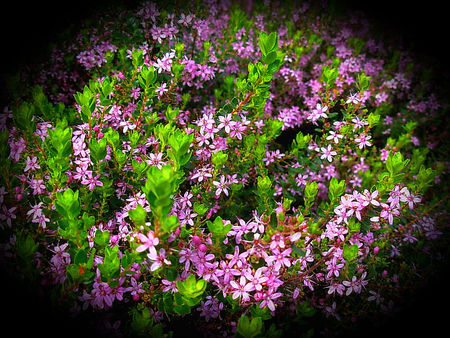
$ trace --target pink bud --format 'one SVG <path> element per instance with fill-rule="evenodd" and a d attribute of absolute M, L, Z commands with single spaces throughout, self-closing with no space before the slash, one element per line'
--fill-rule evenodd
<path fill-rule="evenodd" d="M 379 247 L 375 247 L 373 250 L 374 254 L 377 255 L 379 251 Z"/>
<path fill-rule="evenodd" d="M 384 278 L 388 275 L 388 271 L 386 270 L 385 269 L 382 273 L 382 277 Z"/>
<path fill-rule="evenodd" d="M 101 139 L 104 137 L 104 133 L 100 132 L 99 134 L 98 132 L 98 138 Z"/>
<path fill-rule="evenodd" d="M 206 252 L 207 250 L 207 248 L 205 244 L 201 244 L 198 246 L 198 250 L 202 252 Z"/>
<path fill-rule="evenodd" d="M 202 242 L 202 241 L 199 236 L 196 236 L 196 235 L 192 237 L 192 242 L 197 246 L 199 246 Z"/>

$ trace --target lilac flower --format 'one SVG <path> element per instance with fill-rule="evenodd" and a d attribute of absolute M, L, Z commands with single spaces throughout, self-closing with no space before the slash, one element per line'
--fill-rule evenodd
<path fill-rule="evenodd" d="M 238 270 L 233 268 L 230 264 L 230 262 L 220 261 L 219 266 L 220 267 L 215 270 L 215 275 L 218 277 L 222 277 L 223 281 L 223 283 L 228 284 L 231 279 L 235 276 L 240 276 L 242 273 Z"/>
<path fill-rule="evenodd" d="M 136 248 L 137 253 L 138 252 L 142 252 L 148 250 L 154 254 L 155 255 L 156 255 L 156 251 L 155 246 L 159 244 L 159 240 L 156 236 L 155 238 L 153 231 L 148 231 L 147 236 L 144 235 L 140 233 L 137 235 L 142 244 Z"/>
<path fill-rule="evenodd" d="M 326 113 L 326 112 L 328 109 L 328 107 L 324 106 L 322 108 L 321 104 L 317 103 L 316 108 L 312 110 L 312 111 L 307 118 L 309 120 L 315 124 L 317 120 L 318 120 L 321 118 L 326 118 L 328 117 Z"/>
<path fill-rule="evenodd" d="M 239 280 L 239 284 L 234 281 L 234 280 L 230 281 L 230 284 L 233 288 L 234 289 L 232 297 L 234 299 L 241 298 L 243 302 L 244 301 L 248 301 L 250 300 L 250 296 L 249 292 L 255 290 L 254 285 L 251 283 L 247 283 L 245 276 L 241 276 Z"/>
<path fill-rule="evenodd" d="M 268 265 L 272 265 L 273 262 L 274 269 L 277 271 L 280 270 L 283 266 L 285 267 L 289 267 L 291 266 L 290 255 L 293 249 L 289 248 L 280 253 L 276 248 L 276 250 L 272 256 L 268 256 L 264 259 Z"/>
<path fill-rule="evenodd" d="M 328 288 L 328 294 L 333 294 L 336 292 L 340 295 L 342 296 L 345 290 L 345 286 L 342 284 L 338 282 L 333 282 L 330 286 L 326 287 Z"/>
<path fill-rule="evenodd" d="M 142 283 L 138 283 L 134 277 L 131 277 L 130 281 L 131 283 L 131 287 L 128 287 L 126 291 L 131 292 L 131 294 L 134 300 L 137 301 L 139 300 L 139 294 L 145 293 L 145 291 L 142 287 Z"/>
<path fill-rule="evenodd" d="M 270 288 L 269 291 L 265 292 L 263 295 L 263 299 L 261 303 L 260 304 L 260 308 L 263 308 L 267 306 L 271 311 L 275 311 L 275 307 L 274 300 L 275 300 L 283 295 L 283 294 L 279 292 L 277 293 L 273 292 Z"/>
<path fill-rule="evenodd" d="M 277 250 L 277 248 L 283 249 L 284 247 L 285 249 L 285 237 L 282 235 L 278 233 L 277 233 L 271 236 L 270 250 L 271 249 L 272 251 Z"/>
<path fill-rule="evenodd" d="M 229 134 L 231 130 L 230 127 L 234 126 L 235 122 L 233 121 L 231 113 L 226 116 L 219 116 L 219 119 L 220 123 L 218 126 L 218 128 L 219 130 L 223 128 L 227 134 Z"/>
<path fill-rule="evenodd" d="M 388 205 L 384 203 L 382 203 L 380 204 L 383 209 L 380 214 L 380 217 L 384 219 L 388 220 L 389 224 L 392 225 L 394 216 L 398 216 L 400 213 L 401 212 L 392 205 Z"/>
<path fill-rule="evenodd" d="M 236 120 L 234 124 L 230 124 L 230 130 L 229 136 L 233 138 L 238 138 L 236 139 L 242 140 L 242 132 L 246 130 L 247 128 L 244 124 Z"/>
<path fill-rule="evenodd" d="M 268 281 L 269 278 L 265 276 L 262 276 L 263 272 L 267 269 L 264 267 L 259 267 L 254 274 L 250 273 L 250 270 L 247 270 L 244 275 L 247 279 L 253 286 L 255 291 L 261 291 L 262 289 L 262 284 Z"/>
<path fill-rule="evenodd" d="M 37 162 L 37 157 L 33 156 L 30 160 L 30 158 L 28 155 L 25 161 L 26 163 L 25 169 L 24 167 L 24 172 L 25 172 L 29 170 L 35 171 L 33 170 L 39 169 L 41 168 Z"/>
<path fill-rule="evenodd" d="M 354 126 L 353 130 L 356 130 L 365 126 L 366 125 L 368 125 L 368 122 L 362 121 L 357 117 L 356 117 L 352 119 L 352 122 L 354 122 Z"/>
<path fill-rule="evenodd" d="M 378 190 L 374 190 L 371 194 L 367 189 L 365 189 L 362 196 L 363 200 L 363 205 L 365 206 L 369 206 L 367 205 L 371 204 L 375 206 L 379 206 L 380 204 L 376 199 L 376 198 L 378 195 Z"/>
<path fill-rule="evenodd" d="M 360 293 L 361 289 L 356 276 L 353 276 L 351 280 L 352 281 L 343 281 L 342 284 L 347 287 L 346 294 L 346 296 L 350 295 L 352 292 L 359 293 Z"/>
<path fill-rule="evenodd" d="M 32 219 L 32 223 L 38 223 L 39 226 L 44 229 L 46 228 L 46 224 L 51 221 L 50 220 L 50 219 L 45 216 L 44 214 L 40 214 L 40 215 Z"/>
<path fill-rule="evenodd" d="M 123 127 L 123 132 L 125 135 L 128 131 L 129 130 L 134 130 L 137 126 L 134 124 L 127 120 L 128 121 L 121 121 L 119 125 L 121 127 Z"/>
<path fill-rule="evenodd" d="M 42 194 L 45 192 L 46 188 L 43 180 L 42 179 L 38 179 L 32 178 L 29 182 L 31 189 L 33 189 L 33 195 L 37 195 Z"/>
<path fill-rule="evenodd" d="M 186 191 L 183 196 L 181 196 L 179 197 L 177 202 L 180 203 L 183 208 L 186 207 L 192 207 L 192 203 L 190 200 L 193 196 L 191 192 L 187 191 Z"/>
<path fill-rule="evenodd" d="M 384 301 L 384 298 L 380 296 L 380 294 L 375 291 L 371 290 L 368 292 L 372 295 L 367 298 L 368 301 L 375 301 L 377 305 L 378 305 Z"/>
<path fill-rule="evenodd" d="M 327 278 L 331 278 L 334 274 L 335 277 L 339 277 L 340 271 L 340 269 L 344 267 L 344 264 L 342 263 L 338 263 L 337 261 L 337 257 L 333 256 L 333 258 L 332 259 L 325 262 L 325 263 L 327 266 L 328 273 L 327 274 Z"/>
<path fill-rule="evenodd" d="M 89 171 L 84 179 L 82 179 L 81 184 L 88 185 L 89 185 L 89 190 L 92 191 L 95 187 L 96 186 L 103 186 L 103 183 L 99 180 L 98 179 L 100 176 L 100 174 L 99 174 L 94 177 L 92 176 L 92 172 Z"/>
<path fill-rule="evenodd" d="M 226 196 L 228 196 L 228 192 L 227 188 L 228 183 L 225 180 L 225 176 L 221 175 L 220 181 L 213 181 L 213 186 L 214 184 L 217 188 L 215 193 L 217 197 L 218 196 L 223 192 Z"/>
<path fill-rule="evenodd" d="M 167 162 L 162 161 L 163 152 L 159 152 L 155 154 L 151 153 L 149 155 L 150 160 L 146 160 L 146 163 L 152 166 L 156 166 L 157 168 L 161 170 L 163 165 L 167 164 L 165 163 Z"/>
<path fill-rule="evenodd" d="M 136 101 L 139 97 L 140 93 L 140 88 L 132 88 L 131 92 L 132 91 L 132 93 L 130 95 L 130 97 L 134 98 Z"/>
<path fill-rule="evenodd" d="M 167 85 L 168 84 L 164 83 L 163 84 L 155 89 L 155 93 L 157 93 L 159 97 L 163 94 L 168 91 Z"/>
<path fill-rule="evenodd" d="M 332 162 L 333 158 L 332 156 L 338 155 L 337 154 L 336 152 L 332 150 L 331 145 L 327 145 L 329 146 L 326 148 L 323 147 L 319 150 L 321 150 L 323 154 L 321 155 L 321 159 L 325 159 L 325 158 L 330 162 Z"/>
<path fill-rule="evenodd" d="M 176 281 L 171 281 L 164 279 L 162 279 L 161 282 L 165 285 L 162 290 L 163 292 L 167 292 L 170 291 L 173 293 L 177 293 L 178 291 L 177 287 L 176 286 Z"/>
<path fill-rule="evenodd" d="M 111 307 L 114 301 L 114 294 L 112 294 L 112 290 L 108 284 L 104 282 L 94 282 L 93 287 L 93 289 L 91 293 L 92 300 L 91 302 L 92 306 L 96 309 L 105 309 Z"/>
<path fill-rule="evenodd" d="M 32 206 L 31 205 L 31 209 L 27 212 L 27 216 L 32 216 L 32 219 L 34 219 L 38 217 L 42 214 L 43 202 L 39 202 L 39 203 Z"/>
<path fill-rule="evenodd" d="M 241 269 L 246 265 L 248 264 L 246 258 L 248 256 L 248 252 L 239 253 L 239 246 L 235 246 L 235 250 L 233 254 L 226 254 L 226 258 L 230 260 L 229 262 L 229 266 L 231 266 L 231 267 L 235 265 L 239 268 Z"/>
<path fill-rule="evenodd" d="M 364 134 L 360 134 L 356 139 L 355 137 L 355 142 L 359 144 L 358 145 L 359 149 L 362 149 L 366 147 L 367 146 L 371 146 L 372 144 L 368 141 L 372 138 L 370 137 L 372 136 Z"/>
<path fill-rule="evenodd" d="M 329 131 L 330 135 L 325 139 L 328 140 L 333 140 L 335 144 L 338 144 L 339 143 L 339 139 L 342 139 L 343 137 L 344 136 L 333 131 Z"/>
<path fill-rule="evenodd" d="M 196 168 L 194 173 L 191 178 L 193 179 L 197 179 L 199 181 L 197 182 L 202 182 L 205 178 L 210 177 L 212 177 L 211 171 L 212 173 L 212 168 L 206 166 L 201 168 Z"/>
<path fill-rule="evenodd" d="M 349 95 L 346 101 L 346 104 L 351 104 L 349 103 L 356 104 L 357 104 L 361 102 L 360 98 L 358 97 L 359 93 L 353 93 Z"/>
<path fill-rule="evenodd" d="M 155 249 L 154 249 L 154 247 L 151 247 L 147 255 L 148 258 L 153 262 L 150 268 L 151 271 L 154 271 L 160 268 L 163 264 L 170 265 L 172 265 L 170 261 L 166 259 L 165 251 L 162 247 L 159 251 L 159 254 L 157 254 Z M 152 250 L 151 248 L 152 248 L 155 250 Z"/>
<path fill-rule="evenodd" d="M 16 214 L 15 216 L 14 212 L 17 208 L 15 207 L 9 208 L 5 205 L 3 203 L 2 208 L 2 213 L 0 213 L 0 220 L 2 221 L 6 221 L 6 224 L 11 228 L 13 219 L 16 219 Z"/>
<path fill-rule="evenodd" d="M 414 204 L 416 203 L 420 203 L 421 202 L 421 198 L 419 196 L 415 196 L 410 193 L 407 187 L 405 187 L 401 189 L 402 196 L 401 194 L 400 197 L 400 201 L 403 202 L 407 202 L 409 207 L 412 210 L 414 208 Z"/>
<path fill-rule="evenodd" d="M 211 318 L 215 319 L 216 318 L 220 318 L 220 311 L 223 309 L 224 305 L 223 303 L 219 301 L 216 297 L 210 296 L 206 296 L 206 301 L 201 301 L 200 306 L 197 310 L 201 311 L 200 316 L 206 318 L 204 319 L 208 322 Z"/>
<path fill-rule="evenodd" d="M 245 220 L 238 218 L 239 225 L 232 226 L 231 230 L 229 231 L 227 235 L 230 236 L 234 236 L 237 244 L 240 244 L 242 236 L 249 232 L 254 226 L 254 222 L 250 221 L 249 222 L 245 222 Z"/>

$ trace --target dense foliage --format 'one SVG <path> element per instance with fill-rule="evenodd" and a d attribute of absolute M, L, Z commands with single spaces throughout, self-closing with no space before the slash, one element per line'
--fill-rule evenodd
<path fill-rule="evenodd" d="M 111 14 L 83 27 L 75 38 L 54 49 L 49 61 L 25 77 L 26 84 L 18 85 L 16 95 L 1 116 L 0 150 L 2 175 L 0 186 L 2 256 L 17 274 L 38 282 L 57 308 L 97 320 L 103 334 L 178 336 L 174 323 L 195 320 L 198 332 L 208 336 L 283 336 L 294 330 L 308 337 L 315 334 L 310 325 L 318 315 L 328 319 L 324 330 L 345 328 L 360 319 L 391 312 L 418 284 L 417 275 L 427 275 L 443 260 L 448 236 L 447 221 L 448 193 L 445 181 L 448 170 L 445 123 L 446 107 L 433 92 L 421 68 L 408 53 L 374 36 L 368 22 L 360 15 L 335 17 L 329 9 L 311 4 L 276 6 L 268 1 L 245 6 L 226 1 L 206 1 L 179 6 L 143 3 L 135 10 Z"/>

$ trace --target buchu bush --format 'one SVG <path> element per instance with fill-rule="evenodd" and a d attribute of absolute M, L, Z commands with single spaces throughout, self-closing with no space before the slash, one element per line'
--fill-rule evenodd
<path fill-rule="evenodd" d="M 115 12 L 85 24 L 75 36 L 54 49 L 48 62 L 21 77 L 1 117 L 0 148 L 2 177 L 0 183 L 2 260 L 7 269 L 24 280 L 36 282 L 55 308 L 96 323 L 99 335 L 148 336 L 181 336 L 190 330 L 206 336 L 306 336 L 344 332 L 361 322 L 391 314 L 421 285 L 421 281 L 446 260 L 448 189 L 445 183 L 448 171 L 446 135 L 446 103 L 434 93 L 423 68 L 410 53 L 380 38 L 362 15 L 340 16 L 318 3 L 281 4 L 268 1 L 242 4 L 229 1 L 199 1 L 185 4 L 142 3 L 135 9 Z"/>

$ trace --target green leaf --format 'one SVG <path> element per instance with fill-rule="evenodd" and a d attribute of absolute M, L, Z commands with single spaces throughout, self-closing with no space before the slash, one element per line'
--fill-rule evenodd
<path fill-rule="evenodd" d="M 194 202 L 193 208 L 194 212 L 198 214 L 199 216 L 203 215 L 207 212 L 209 208 L 203 204 L 197 203 L 199 202 Z"/>
<path fill-rule="evenodd" d="M 306 200 L 311 201 L 313 201 L 315 198 L 318 192 L 318 183 L 314 181 L 312 182 L 308 182 L 305 187 L 304 193 L 305 193 Z"/>
<path fill-rule="evenodd" d="M 191 311 L 189 306 L 184 304 L 182 305 L 174 305 L 173 309 L 177 314 L 182 315 L 186 315 L 190 313 Z"/>
<path fill-rule="evenodd" d="M 272 186 L 272 182 L 269 177 L 265 176 L 258 176 L 257 181 L 257 190 L 259 195 L 262 196 L 268 195 L 269 192 Z"/>
<path fill-rule="evenodd" d="M 110 241 L 110 235 L 109 231 L 103 231 L 97 230 L 95 234 L 94 242 L 101 247 L 104 247 L 108 245 Z"/>
<path fill-rule="evenodd" d="M 220 168 L 225 164 L 228 159 L 228 154 L 227 154 L 222 151 L 215 152 L 217 153 L 212 154 L 212 162 L 216 168 Z"/>
<path fill-rule="evenodd" d="M 92 138 L 89 146 L 91 159 L 92 159 L 94 163 L 102 160 L 106 157 L 107 153 L 106 147 L 107 141 L 104 137 L 99 141 L 95 140 L 97 139 Z"/>
<path fill-rule="evenodd" d="M 65 218 L 69 219 L 73 219 L 77 218 L 81 210 L 81 206 L 78 200 L 79 191 L 74 192 L 69 188 L 62 193 L 60 192 L 56 193 L 55 206 L 56 211 L 60 214 Z"/>
<path fill-rule="evenodd" d="M 263 63 L 267 64 L 268 65 L 272 64 L 276 59 L 277 57 L 277 52 L 275 51 L 273 51 L 271 52 L 262 58 Z"/>
<path fill-rule="evenodd" d="M 265 46 L 268 54 L 278 49 L 278 36 L 276 32 L 272 32 L 265 40 Z"/>
<path fill-rule="evenodd" d="M 128 214 L 130 218 L 133 222 L 135 226 L 144 226 L 146 221 L 147 211 L 139 204 L 137 204 L 137 206 L 134 210 L 130 210 L 129 209 Z"/>
<path fill-rule="evenodd" d="M 207 226 L 210 232 L 219 239 L 224 238 L 228 233 L 231 230 L 232 226 L 231 224 L 225 225 L 221 217 L 217 216 L 214 221 L 215 222 L 207 221 Z"/>
<path fill-rule="evenodd" d="M 87 263 L 88 259 L 87 255 L 87 251 L 83 249 L 79 249 L 75 255 L 74 258 L 74 263 L 77 265 L 83 264 Z"/>
<path fill-rule="evenodd" d="M 358 246 L 357 244 L 349 245 L 345 244 L 343 250 L 343 257 L 346 261 L 350 261 L 354 259 L 358 256 Z"/>
<path fill-rule="evenodd" d="M 161 222 L 161 229 L 163 233 L 169 234 L 176 230 L 177 229 L 179 225 L 179 221 L 176 215 L 170 215 L 172 216 L 168 216 L 162 217 Z"/>
<path fill-rule="evenodd" d="M 263 56 L 267 55 L 268 51 L 269 52 L 266 47 L 267 44 L 267 40 L 268 36 L 266 32 L 262 31 L 261 32 L 259 36 L 259 46 Z"/>
<path fill-rule="evenodd" d="M 177 288 L 181 295 L 186 298 L 185 301 L 189 302 L 190 299 L 196 304 L 200 301 L 199 297 L 202 295 L 205 290 L 207 285 L 206 281 L 202 279 L 197 282 L 195 277 L 192 273 L 183 281 L 178 280 L 176 283 Z"/>
<path fill-rule="evenodd" d="M 344 194 L 345 190 L 345 180 L 338 181 L 336 177 L 333 177 L 330 182 L 329 189 L 329 197 L 330 201 L 333 201 L 337 200 L 340 196 Z"/>
<path fill-rule="evenodd" d="M 261 317 L 256 317 L 251 320 L 246 315 L 242 315 L 239 320 L 237 328 L 237 333 L 243 337 L 246 338 L 252 338 L 257 336 L 262 333 L 263 327 L 263 322 Z"/>

